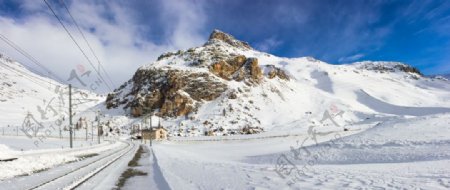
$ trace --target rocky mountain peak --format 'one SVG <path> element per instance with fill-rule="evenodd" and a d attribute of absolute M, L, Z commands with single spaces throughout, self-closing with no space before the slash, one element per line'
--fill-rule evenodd
<path fill-rule="evenodd" d="M 207 122 L 194 119 L 201 116 L 200 112 L 204 109 L 203 105 L 213 104 L 220 101 L 217 113 L 223 116 L 231 113 L 243 115 L 237 121 L 231 117 L 223 118 L 220 122 L 233 122 L 237 127 L 239 122 L 244 133 L 255 133 L 246 129 L 255 129 L 261 126 L 258 119 L 250 113 L 246 114 L 249 109 L 257 109 L 257 105 L 232 105 L 235 100 L 247 93 L 250 93 L 252 88 L 258 88 L 265 85 L 265 81 L 274 79 L 288 81 L 289 77 L 282 69 L 273 65 L 260 65 L 261 60 L 245 51 L 253 49 L 245 42 L 239 41 L 231 35 L 215 29 L 211 34 L 207 43 L 203 47 L 191 48 L 185 51 L 170 52 L 163 54 L 152 64 L 142 67 L 135 72 L 133 78 L 108 95 L 106 102 L 107 109 L 123 108 L 133 117 L 140 117 L 150 112 L 169 120 L 179 117 L 184 117 L 188 120 L 212 127 L 213 125 L 220 126 L 218 122 Z M 274 86 L 271 90 L 276 91 Z"/>
<path fill-rule="evenodd" d="M 362 62 L 357 62 L 352 64 L 358 68 L 380 72 L 394 72 L 398 71 L 408 73 L 413 73 L 418 75 L 423 76 L 419 69 L 410 65 L 403 63 L 399 62 L 395 62 L 375 61 L 364 61 Z"/>
<path fill-rule="evenodd" d="M 232 46 L 237 48 L 248 49 L 252 49 L 252 47 L 246 42 L 245 42 L 238 40 L 233 36 L 229 34 L 216 29 L 210 34 L 210 36 L 206 44 L 205 45 L 211 44 L 217 42 L 217 41 L 221 41 L 226 43 Z"/>

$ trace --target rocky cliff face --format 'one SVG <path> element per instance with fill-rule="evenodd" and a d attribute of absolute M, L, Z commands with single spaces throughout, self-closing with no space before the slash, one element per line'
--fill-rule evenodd
<path fill-rule="evenodd" d="M 266 76 L 264 76 L 257 58 L 249 57 L 235 52 L 253 49 L 247 43 L 236 40 L 233 36 L 214 29 L 207 43 L 203 46 L 185 51 L 171 52 L 161 55 L 156 62 L 148 66 L 144 66 L 137 70 L 132 79 L 108 95 L 106 105 L 108 109 L 118 108 L 127 109 L 133 117 L 138 117 L 151 112 L 155 113 L 163 117 L 168 117 L 189 116 L 189 114 L 195 113 L 202 103 L 216 99 L 222 95 L 232 98 L 236 95 L 235 90 L 230 90 L 230 85 L 227 81 L 233 81 L 245 84 L 247 86 L 254 86 L 259 84 L 266 78 L 271 79 L 277 76 L 281 79 L 287 80 L 288 76 L 280 69 L 273 67 L 271 72 Z M 230 47 L 236 51 L 229 51 Z"/>
<path fill-rule="evenodd" d="M 130 109 L 131 115 L 137 117 L 147 113 L 156 111 L 162 116 L 166 116 L 173 117 L 186 115 L 196 110 L 199 101 L 209 101 L 214 99 L 221 95 L 227 89 L 226 85 L 211 74 L 207 72 L 192 72 L 167 68 L 152 68 L 148 69 L 139 69 L 135 74 L 130 84 L 133 84 L 130 92 L 123 97 L 117 96 L 120 94 L 113 93 L 108 96 L 107 104 L 108 108 L 115 108 L 122 104 L 124 109 Z M 124 89 L 119 89 L 118 92 Z"/>

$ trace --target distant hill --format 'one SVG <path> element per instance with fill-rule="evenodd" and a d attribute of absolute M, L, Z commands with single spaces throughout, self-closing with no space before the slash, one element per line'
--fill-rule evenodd
<path fill-rule="evenodd" d="M 60 83 L 52 79 L 46 78 L 31 71 L 18 62 L 0 53 L 0 127 L 11 125 L 21 125 L 28 113 L 31 113 L 34 117 L 40 121 L 52 121 L 59 117 L 67 117 L 68 107 L 68 86 Z M 79 104 L 74 111 L 76 113 L 84 110 L 97 104 L 105 98 L 94 93 L 84 90 L 73 89 L 73 104 Z M 88 103 L 80 104 L 80 101 L 85 101 Z"/>

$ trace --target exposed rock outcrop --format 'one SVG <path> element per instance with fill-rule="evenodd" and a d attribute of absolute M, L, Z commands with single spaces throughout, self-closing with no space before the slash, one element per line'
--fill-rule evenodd
<path fill-rule="evenodd" d="M 424 76 L 423 75 L 420 71 L 420 70 L 410 65 L 404 64 L 405 63 L 393 62 L 373 62 L 368 61 L 364 62 L 358 62 L 353 64 L 358 64 L 357 67 L 362 69 L 371 70 L 379 72 L 394 72 L 399 71 L 407 73 L 411 73 L 416 74 L 420 76 Z"/>
<path fill-rule="evenodd" d="M 273 78 L 277 77 L 284 80 L 290 80 L 290 78 L 288 74 L 283 70 L 279 68 L 274 66 L 275 65 L 266 65 L 265 68 L 265 72 L 267 76 L 269 79 L 273 79 Z"/>
<path fill-rule="evenodd" d="M 224 94 L 229 89 L 227 81 L 234 81 L 241 82 L 248 86 L 259 85 L 263 80 L 264 76 L 256 58 L 250 58 L 236 53 L 236 47 L 239 51 L 252 49 L 247 43 L 237 40 L 232 36 L 215 29 L 211 34 L 209 40 L 204 46 L 197 48 L 192 48 L 185 51 L 170 52 L 162 54 L 151 66 L 143 67 L 136 71 L 133 78 L 112 93 L 107 96 L 106 105 L 108 109 L 120 107 L 129 111 L 132 116 L 137 117 L 153 112 L 163 117 L 171 117 L 186 116 L 197 111 L 200 105 L 207 101 L 211 101 L 217 98 L 223 94 L 230 99 L 238 99 L 237 91 L 232 90 Z M 276 75 L 283 77 L 280 70 Z"/>
<path fill-rule="evenodd" d="M 237 48 L 248 49 L 252 49 L 250 45 L 246 42 L 240 41 L 234 38 L 232 35 L 228 34 L 216 29 L 211 34 L 207 43 L 205 44 L 209 44 L 214 43 L 215 39 L 216 40 L 222 41 L 232 46 Z"/>
<path fill-rule="evenodd" d="M 242 81 L 246 79 L 250 82 L 259 83 L 262 78 L 262 73 L 261 69 L 258 64 L 258 60 L 255 58 L 247 58 L 241 54 L 237 56 L 227 60 L 220 61 L 215 63 L 210 66 L 210 71 L 216 75 L 226 80 L 231 80 Z"/>
<path fill-rule="evenodd" d="M 139 69 L 135 74 L 132 80 L 133 86 L 130 92 L 123 99 L 113 94 L 108 95 L 107 102 L 107 106 L 112 107 L 123 104 L 125 109 L 130 108 L 131 115 L 137 117 L 150 112 L 159 110 L 159 115 L 172 117 L 177 116 L 183 116 L 189 114 L 197 108 L 196 102 L 203 100 L 209 101 L 215 99 L 227 90 L 227 86 L 208 72 L 192 72 L 173 69 L 161 68 L 147 68 L 145 69 Z"/>

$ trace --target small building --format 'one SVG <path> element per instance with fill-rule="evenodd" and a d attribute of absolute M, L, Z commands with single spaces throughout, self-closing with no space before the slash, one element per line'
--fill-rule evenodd
<path fill-rule="evenodd" d="M 153 140 L 167 140 L 167 136 L 168 132 L 164 127 L 155 127 L 151 129 L 153 130 L 148 129 L 144 129 L 140 132 L 142 132 L 142 136 L 144 140 L 150 140 L 150 137 Z"/>

